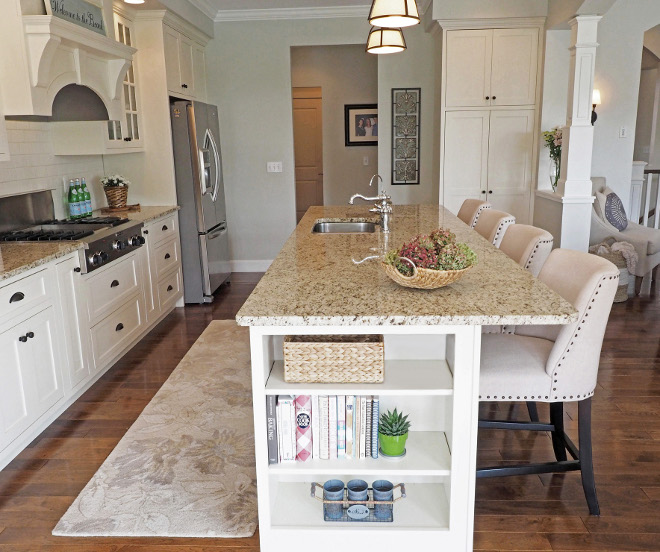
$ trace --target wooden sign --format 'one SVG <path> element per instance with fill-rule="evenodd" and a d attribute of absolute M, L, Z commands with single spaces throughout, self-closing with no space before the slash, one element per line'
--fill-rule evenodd
<path fill-rule="evenodd" d="M 103 18 L 102 8 L 84 0 L 45 0 L 45 5 L 48 15 L 55 16 L 103 35 L 106 35 L 106 31 Z"/>

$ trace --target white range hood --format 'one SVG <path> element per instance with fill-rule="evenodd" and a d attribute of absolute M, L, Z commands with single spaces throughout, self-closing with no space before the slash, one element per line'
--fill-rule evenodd
<path fill-rule="evenodd" d="M 103 101 L 107 108 L 110 119 L 118 119 L 123 115 L 120 96 L 123 79 L 136 50 L 107 37 L 53 16 L 41 15 L 14 15 L 10 12 L 0 17 L 0 50 L 4 51 L 0 59 L 0 79 L 6 115 L 32 115 L 51 116 L 53 100 L 60 89 L 69 84 L 83 85 L 92 89 Z"/>

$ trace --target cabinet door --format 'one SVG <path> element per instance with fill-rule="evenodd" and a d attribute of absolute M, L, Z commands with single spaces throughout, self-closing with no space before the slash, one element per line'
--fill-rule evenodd
<path fill-rule="evenodd" d="M 6 128 L 5 121 L 4 113 L 2 104 L 2 100 L 0 97 L 0 162 L 4 161 L 8 161 L 10 159 L 8 139 Z"/>
<path fill-rule="evenodd" d="M 443 205 L 456 214 L 466 198 L 485 199 L 487 182 L 488 139 L 489 127 L 489 111 L 454 111 L 446 113 L 443 143 L 443 157 L 444 161 L 443 170 Z"/>
<path fill-rule="evenodd" d="M 493 29 L 492 50 L 492 64 L 490 94 L 493 106 L 535 105 L 536 96 L 537 68 L 538 55 L 538 29 Z"/>
<path fill-rule="evenodd" d="M 27 343 L 33 358 L 33 364 L 31 368 L 34 379 L 34 387 L 33 404 L 29 408 L 34 410 L 36 419 L 44 413 L 64 396 L 61 373 L 61 362 L 59 337 L 60 333 L 56 328 L 55 309 L 50 307 L 29 319 L 25 324 L 29 338 Z"/>
<path fill-rule="evenodd" d="M 141 117 L 139 103 L 139 94 L 136 62 L 133 61 L 126 72 L 123 83 L 122 100 L 125 116 L 122 122 L 123 134 L 123 147 L 142 147 L 142 130 Z M 131 47 L 135 47 L 135 38 L 133 34 L 133 23 L 115 12 L 115 29 L 117 41 Z"/>
<path fill-rule="evenodd" d="M 166 73 L 167 87 L 170 92 L 177 94 L 181 94 L 181 73 L 179 57 L 179 44 L 180 34 L 167 26 L 164 26 L 164 50 L 166 69 Z"/>
<path fill-rule="evenodd" d="M 188 96 L 195 96 L 196 92 L 193 74 L 193 46 L 192 41 L 181 34 L 179 41 L 179 62 L 182 93 Z"/>
<path fill-rule="evenodd" d="M 32 379 L 29 374 L 32 361 L 29 352 L 30 343 L 18 341 L 26 332 L 24 322 L 0 334 L 0 351 L 2 351 L 2 362 L 0 366 L 0 451 L 20 434 L 34 419 L 28 405 Z"/>
<path fill-rule="evenodd" d="M 197 44 L 193 44 L 193 49 L 192 53 L 193 57 L 193 77 L 195 96 L 198 100 L 205 102 L 206 100 L 206 73 L 204 48 Z"/>
<path fill-rule="evenodd" d="M 534 136 L 534 109 L 528 110 L 501 110 L 491 112 L 488 148 L 488 200 L 496 208 L 515 215 L 517 223 L 529 223 L 529 204 L 532 181 L 532 167 Z"/>
<path fill-rule="evenodd" d="M 489 106 L 490 85 L 492 36 L 493 30 L 459 30 L 461 31 L 447 31 L 446 52 L 446 74 L 445 101 L 446 107 Z"/>

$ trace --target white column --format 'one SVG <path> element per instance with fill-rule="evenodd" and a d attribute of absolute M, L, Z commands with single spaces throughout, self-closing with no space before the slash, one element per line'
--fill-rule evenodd
<path fill-rule="evenodd" d="M 562 198 L 562 217 L 560 247 L 578 250 L 587 251 L 589 243 L 591 211 L 594 198 L 591 191 L 591 170 L 593 143 L 593 127 L 591 123 L 592 99 L 597 43 L 597 27 L 601 16 L 577 16 L 569 21 L 572 33 L 570 50 L 571 54 L 567 114 L 567 123 L 563 129 L 561 171 L 557 192 Z"/>

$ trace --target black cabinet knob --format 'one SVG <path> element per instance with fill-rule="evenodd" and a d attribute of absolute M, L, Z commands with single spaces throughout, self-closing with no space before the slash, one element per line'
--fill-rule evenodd
<path fill-rule="evenodd" d="M 10 303 L 18 302 L 24 299 L 25 297 L 24 293 L 20 292 L 15 292 L 11 297 L 9 300 L 9 304 Z"/>
<path fill-rule="evenodd" d="M 118 280 L 113 280 L 110 285 L 111 288 L 119 286 L 119 284 Z"/>
<path fill-rule="evenodd" d="M 26 336 L 28 337 L 26 338 L 34 338 L 34 332 L 30 332 L 32 331 L 28 332 L 27 332 Z"/>
<path fill-rule="evenodd" d="M 27 342 L 27 336 L 21 336 L 18 338 L 20 342 L 24 343 Z"/>
<path fill-rule="evenodd" d="M 162 227 L 162 231 L 164 231 L 168 230 L 168 226 L 167 225 L 163 225 Z"/>
<path fill-rule="evenodd" d="M 488 100 L 491 98 L 488 96 L 486 96 L 485 99 Z"/>
<path fill-rule="evenodd" d="M 148 235 L 149 233 L 149 231 L 147 230 L 143 230 L 143 233 Z"/>
<path fill-rule="evenodd" d="M 167 290 L 169 292 L 173 290 L 173 289 L 172 285 L 168 285 Z"/>
<path fill-rule="evenodd" d="M 484 190 L 481 191 L 482 194 L 486 194 L 486 191 Z"/>
<path fill-rule="evenodd" d="M 169 259 L 171 257 L 169 253 L 166 253 L 164 257 L 165 259 Z"/>
<path fill-rule="evenodd" d="M 188 86 L 189 85 L 185 84 L 180 85 L 183 87 L 181 88 L 188 88 Z"/>
<path fill-rule="evenodd" d="M 115 329 L 117 332 L 122 330 L 124 327 L 123 323 L 119 323 L 116 327 Z"/>
<path fill-rule="evenodd" d="M 494 192 L 491 190 L 489 190 L 488 193 L 491 194 Z"/>
<path fill-rule="evenodd" d="M 492 96 L 492 99 L 495 100 L 496 100 L 496 96 Z"/>

